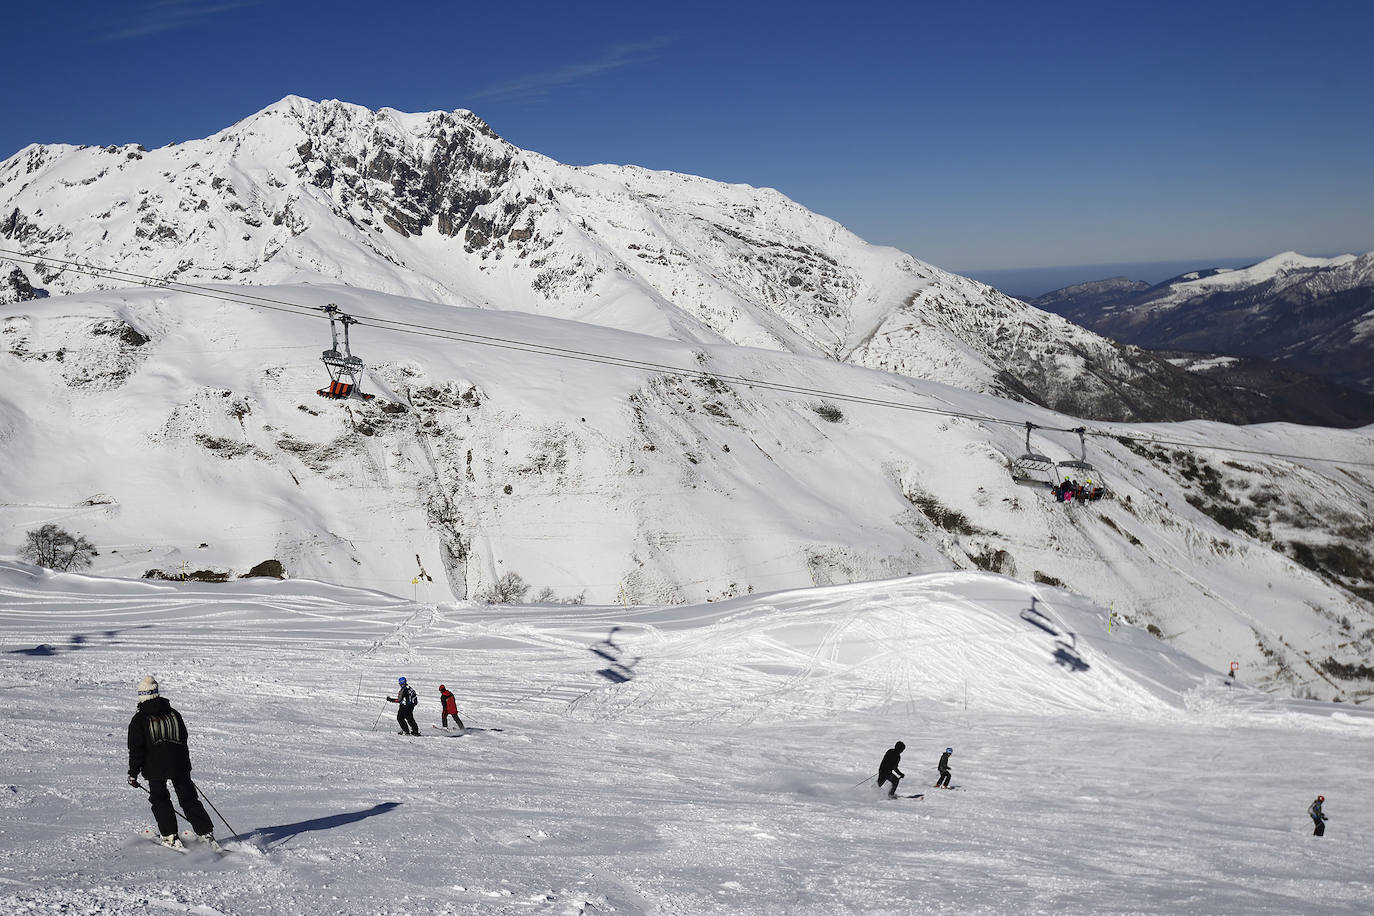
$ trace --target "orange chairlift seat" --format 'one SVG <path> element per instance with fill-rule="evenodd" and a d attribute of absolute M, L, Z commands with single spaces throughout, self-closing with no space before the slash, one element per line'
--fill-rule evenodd
<path fill-rule="evenodd" d="M 365 366 L 360 358 L 351 354 L 349 335 L 349 326 L 357 323 L 357 319 L 343 312 L 332 303 L 321 308 L 329 318 L 332 344 L 330 349 L 324 351 L 321 358 L 330 376 L 330 384 L 316 392 L 322 397 L 339 400 L 353 398 L 369 401 L 375 396 L 361 391 L 360 382 Z M 343 350 L 339 348 L 339 325 L 343 330 Z"/>

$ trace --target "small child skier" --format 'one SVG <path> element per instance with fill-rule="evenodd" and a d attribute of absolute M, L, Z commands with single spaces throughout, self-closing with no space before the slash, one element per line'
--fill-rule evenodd
<path fill-rule="evenodd" d="M 418 703 L 418 697 L 414 688 L 408 685 L 406 677 L 398 677 L 398 695 L 394 697 L 387 697 L 388 702 L 399 704 L 397 718 L 400 728 L 399 734 L 419 736 L 420 732 L 414 718 L 413 710 Z"/>
<path fill-rule="evenodd" d="M 952 747 L 947 747 L 940 759 L 938 764 L 939 778 L 934 787 L 950 788 L 949 784 L 951 773 L 949 766 L 949 759 L 953 752 Z"/>
<path fill-rule="evenodd" d="M 456 726 L 460 731 L 465 730 L 465 726 L 458 715 L 455 696 L 452 692 L 448 691 L 444 684 L 440 684 L 439 689 L 442 710 L 441 723 L 443 728 L 448 729 L 448 717 L 452 716 Z"/>
<path fill-rule="evenodd" d="M 1308 807 L 1308 813 L 1314 823 L 1314 836 L 1323 836 L 1327 818 L 1322 809 L 1324 799 L 1324 795 L 1318 795 L 1312 804 Z"/>

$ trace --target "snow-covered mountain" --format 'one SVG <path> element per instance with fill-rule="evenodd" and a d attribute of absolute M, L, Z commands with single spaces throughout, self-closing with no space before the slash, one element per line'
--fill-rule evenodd
<path fill-rule="evenodd" d="M 1179 349 L 1271 358 L 1290 368 L 1314 373 L 1370 392 L 1374 389 L 1374 253 L 1320 259 L 1286 252 L 1239 270 L 1217 269 L 1191 272 L 1147 288 L 1114 280 L 1068 288 L 1037 298 L 1033 303 L 1120 340 L 1145 347 Z"/>
<path fill-rule="evenodd" d="M 1107 398 L 1130 417 L 1189 403 L 1170 379 L 1190 373 L 1138 369 L 1124 350 L 1063 320 L 854 236 L 772 192 L 623 167 L 570 168 L 508 146 L 468 112 L 413 115 L 289 99 L 209 139 L 158 150 L 30 147 L 0 167 L 7 244 L 45 259 L 31 294 L 0 310 L 0 436 L 9 473 L 0 478 L 0 553 L 14 553 L 29 528 L 55 521 L 99 546 L 96 571 L 118 575 L 233 577 L 275 559 L 288 574 L 447 599 L 499 597 L 519 578 L 542 600 L 675 603 L 940 570 L 979 568 L 1081 591 L 1222 671 L 1233 661 L 1269 689 L 1359 700 L 1374 694 L 1374 473 L 1368 465 L 1374 431 L 1186 424 L 1096 427 L 1086 455 L 1113 495 L 1100 503 L 1062 505 L 1010 478 L 1008 461 L 1026 450 L 1024 422 L 1065 430 L 1082 420 L 997 396 L 1029 387 L 1045 402 L 1089 405 Z M 352 334 L 374 402 L 317 399 L 329 327 L 315 310 L 333 301 L 362 320 Z M 133 288 L 59 266 L 58 258 L 211 287 Z M 1036 433 L 1029 446 L 1059 461 L 1080 456 L 1072 433 Z"/>
<path fill-rule="evenodd" d="M 28 301 L 0 319 L 0 433 L 9 472 L 0 479 L 1 553 L 14 553 L 26 531 L 50 520 L 90 538 L 101 550 L 95 569 L 109 574 L 239 576 L 267 560 L 279 560 L 287 574 L 449 599 L 489 596 L 514 573 L 546 600 L 652 603 L 698 602 L 761 591 L 974 567 L 1071 588 L 1156 631 L 1219 671 L 1238 660 L 1252 681 L 1282 691 L 1359 699 L 1374 688 L 1373 470 L 1368 465 L 1374 429 L 1342 431 L 1276 425 L 1241 428 L 1198 422 L 1160 427 L 1109 426 L 1088 440 L 1088 458 L 1113 495 L 1102 502 L 1065 505 L 1011 478 L 1008 461 L 1025 451 L 1024 421 L 1062 429 L 1080 422 L 1033 406 L 811 356 L 722 344 L 691 344 L 520 312 L 468 309 L 343 287 L 304 285 L 250 289 L 252 295 L 310 306 L 334 302 L 365 320 L 353 330 L 354 351 L 369 362 L 370 403 L 319 399 L 328 326 L 317 317 L 161 289 L 106 291 Z M 1035 433 L 1030 446 L 1058 461 L 1079 457 L 1072 433 Z M 448 332 L 386 330 L 392 320 Z M 764 380 L 776 389 L 721 382 L 721 378 Z M 1156 437 L 1192 447 L 1136 441 Z"/>
<path fill-rule="evenodd" d="M 213 136 L 150 151 L 136 145 L 97 147 L 32 145 L 0 164 L 0 238 L 6 247 L 44 258 L 83 261 L 163 279 L 263 284 L 332 283 L 457 305 L 531 312 L 692 343 L 729 343 L 813 355 L 1016 398 L 1099 420 L 1159 420 L 1195 417 L 1246 423 L 1256 417 L 1252 399 L 891 248 L 876 247 L 774 191 L 627 166 L 569 167 L 505 142 L 469 110 L 412 114 L 289 97 Z M 0 262 L 0 302 L 111 286 L 50 262 L 38 267 Z"/>

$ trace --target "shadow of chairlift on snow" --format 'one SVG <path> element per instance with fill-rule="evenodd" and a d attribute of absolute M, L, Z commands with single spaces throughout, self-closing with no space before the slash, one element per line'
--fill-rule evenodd
<path fill-rule="evenodd" d="M 1054 621 L 1036 606 L 1038 601 L 1037 596 L 1031 596 L 1031 607 L 1021 610 L 1021 618 L 1051 636 L 1056 637 L 1055 650 L 1052 657 L 1056 664 L 1062 665 L 1072 672 L 1079 673 L 1089 670 L 1091 666 L 1081 657 L 1076 648 L 1076 634 L 1068 631 L 1061 631 Z"/>
<path fill-rule="evenodd" d="M 8 650 L 7 654 L 23 655 L 33 657 L 47 657 L 74 652 L 89 648 L 108 647 L 116 642 L 116 637 L 125 630 L 113 629 L 91 635 L 81 634 L 73 634 L 65 645 L 41 644 L 32 648 Z M 141 629 L 150 628 L 150 624 L 126 629 Z"/>
<path fill-rule="evenodd" d="M 1065 667 L 1071 672 L 1080 673 L 1089 670 L 1091 666 L 1077 653 L 1075 644 L 1069 643 L 1059 640 L 1056 644 L 1056 649 L 1052 656 L 1056 663 Z"/>
<path fill-rule="evenodd" d="M 384 802 L 365 810 L 325 816 L 297 822 L 258 829 L 247 834 L 243 839 L 248 841 L 261 840 L 264 848 L 282 845 L 302 833 L 321 830 L 326 830 L 344 826 L 381 814 L 389 812 L 400 806 L 400 802 Z"/>
<path fill-rule="evenodd" d="M 1036 607 L 1038 600 L 1036 596 L 1031 596 L 1031 606 L 1021 611 L 1021 618 L 1052 636 L 1058 637 L 1060 632 L 1051 619 Z"/>
<path fill-rule="evenodd" d="M 628 663 L 624 661 L 625 656 L 622 648 L 614 642 L 614 635 L 621 627 L 614 626 L 607 637 L 589 647 L 590 651 L 611 664 L 595 672 L 613 683 L 626 683 L 634 678 L 633 668 L 642 658 L 636 657 Z"/>

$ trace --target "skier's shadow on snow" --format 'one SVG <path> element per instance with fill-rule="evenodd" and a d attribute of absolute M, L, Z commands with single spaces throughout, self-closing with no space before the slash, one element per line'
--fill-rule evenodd
<path fill-rule="evenodd" d="M 281 845 L 302 833 L 339 827 L 392 811 L 402 803 L 396 802 L 388 802 L 375 805 L 370 809 L 326 816 L 298 822 L 270 827 L 260 828 L 249 835 L 250 839 L 261 840 L 264 846 Z"/>

